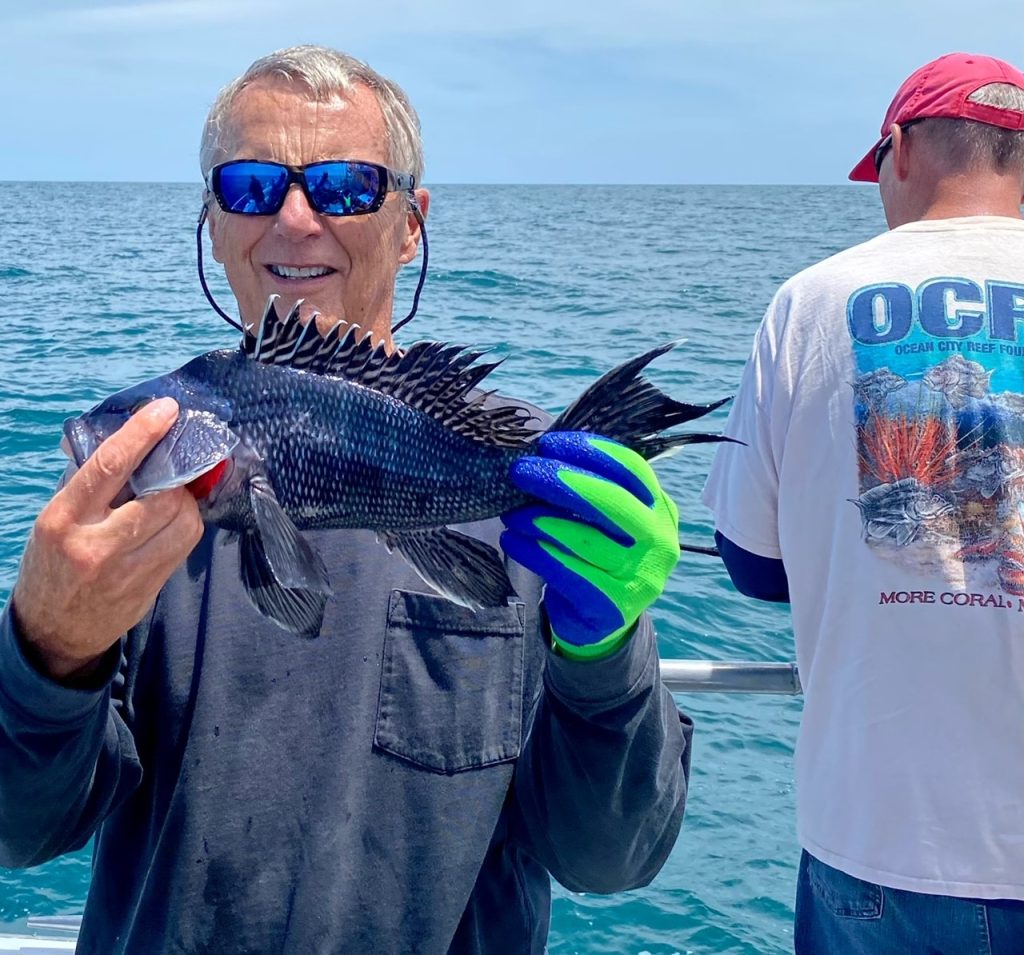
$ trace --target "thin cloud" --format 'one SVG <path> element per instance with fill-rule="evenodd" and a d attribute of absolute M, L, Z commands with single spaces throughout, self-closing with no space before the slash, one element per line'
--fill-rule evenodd
<path fill-rule="evenodd" d="M 845 11 L 854 11 L 863 0 L 833 0 L 821 6 L 808 0 L 778 0 L 766 6 L 762 0 L 731 0 L 729 4 L 698 2 L 691 0 L 627 0 L 520 0 L 516 3 L 481 3 L 477 0 L 389 0 L 386 17 L 363 22 L 356 35 L 363 44 L 371 37 L 429 37 L 433 39 L 485 38 L 533 42 L 555 51 L 638 49 L 649 47 L 674 47 L 681 43 L 715 42 L 728 47 L 763 39 L 772 34 L 774 43 L 791 31 L 799 35 L 843 16 Z M 306 20 L 329 22 L 337 8 L 337 0 L 305 0 L 302 7 Z M 272 7 L 283 15 L 290 9 L 290 0 L 272 0 Z"/>
<path fill-rule="evenodd" d="M 62 11 L 58 19 L 69 27 L 82 27 L 96 30 L 186 27 L 236 21 L 240 16 L 245 17 L 269 8 L 272 4 L 255 0 L 164 0 L 152 0 L 140 3 L 109 4 Z"/>

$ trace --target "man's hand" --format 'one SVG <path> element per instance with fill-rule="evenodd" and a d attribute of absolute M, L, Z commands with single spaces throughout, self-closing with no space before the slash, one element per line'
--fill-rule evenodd
<path fill-rule="evenodd" d="M 54 680 L 70 683 L 89 675 L 110 647 L 145 614 L 163 585 L 199 541 L 204 530 L 196 502 L 186 488 L 170 490 L 112 508 L 113 502 L 135 468 L 176 421 L 178 407 L 172 399 L 159 399 L 146 405 L 98 448 L 39 514 L 28 542 L 12 597 L 13 614 L 32 662 Z"/>
<path fill-rule="evenodd" d="M 507 529 L 500 540 L 505 552 L 546 581 L 544 603 L 555 642 L 567 657 L 597 658 L 621 646 L 644 610 L 659 596 L 679 556 L 677 508 L 663 491 L 648 463 L 636 453 L 615 442 L 586 432 L 556 432 L 543 435 L 537 442 L 538 456 L 519 459 L 509 474 L 519 489 L 544 503 L 527 505 L 502 516 Z"/>

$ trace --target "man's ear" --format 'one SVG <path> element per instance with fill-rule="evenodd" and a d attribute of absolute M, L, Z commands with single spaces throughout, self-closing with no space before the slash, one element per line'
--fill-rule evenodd
<path fill-rule="evenodd" d="M 406 232 L 400 249 L 399 262 L 403 265 L 407 264 L 415 258 L 421 236 L 421 228 L 414 212 L 410 209 L 406 215 Z M 427 217 L 430 201 L 430 194 L 426 188 L 415 189 L 415 203 L 423 220 Z"/>
<path fill-rule="evenodd" d="M 892 135 L 892 152 L 893 172 L 900 181 L 905 181 L 909 175 L 911 146 L 910 141 L 911 137 L 906 136 L 903 129 L 897 124 L 892 124 L 890 131 Z"/>
<path fill-rule="evenodd" d="M 219 263 L 223 264 L 223 260 L 221 256 L 217 239 L 217 229 L 219 214 L 219 209 L 213 201 L 211 195 L 208 190 L 204 190 L 204 202 L 207 212 L 207 227 L 212 249 L 212 257 Z"/>

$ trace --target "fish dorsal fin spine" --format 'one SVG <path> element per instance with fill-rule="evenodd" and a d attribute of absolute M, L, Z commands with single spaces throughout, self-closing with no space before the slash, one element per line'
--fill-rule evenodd
<path fill-rule="evenodd" d="M 242 350 L 251 360 L 344 379 L 385 394 L 419 410 L 454 431 L 471 439 L 507 447 L 521 447 L 535 439 L 538 430 L 527 425 L 533 418 L 527 409 L 514 406 L 486 407 L 487 401 L 495 392 L 473 393 L 477 386 L 501 361 L 475 364 L 484 353 L 437 341 L 418 341 L 403 352 L 388 353 L 381 344 L 374 347 L 371 336 L 357 326 L 335 326 L 323 337 L 317 330 L 315 316 L 304 324 L 299 317 L 300 299 L 282 320 L 275 309 L 276 295 L 269 298 L 259 329 L 243 335 Z"/>

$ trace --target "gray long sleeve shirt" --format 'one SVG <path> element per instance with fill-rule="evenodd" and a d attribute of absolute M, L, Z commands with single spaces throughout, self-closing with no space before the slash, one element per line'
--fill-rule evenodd
<path fill-rule="evenodd" d="M 541 632 L 539 580 L 511 562 L 508 569 L 521 601 L 475 614 L 431 593 L 404 561 L 362 531 L 310 532 L 336 583 L 319 639 L 304 639 L 280 630 L 249 606 L 238 581 L 237 546 L 212 529 L 161 592 L 152 611 L 111 654 L 107 675 L 90 690 L 64 688 L 42 677 L 25 658 L 8 609 L 0 620 L 0 865 L 32 866 L 82 846 L 96 833 L 94 872 L 77 951 L 91 955 L 194 953 L 540 955 L 548 932 L 551 875 L 573 891 L 611 892 L 647 884 L 665 861 L 682 823 L 692 728 L 660 683 L 654 634 L 646 617 L 628 645 L 606 660 L 576 663 L 551 653 Z M 495 521 L 472 526 L 471 532 L 495 545 L 501 526 Z"/>

